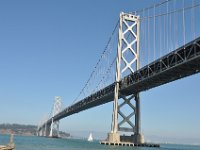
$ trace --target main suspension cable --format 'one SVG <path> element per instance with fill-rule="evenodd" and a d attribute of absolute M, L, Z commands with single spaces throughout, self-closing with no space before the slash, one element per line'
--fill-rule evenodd
<path fill-rule="evenodd" d="M 74 100 L 72 103 L 73 105 L 75 103 L 83 92 L 86 87 L 91 79 L 92 79 L 93 76 L 96 71 L 96 70 L 102 59 L 107 50 L 110 43 L 113 37 L 113 35 L 114 35 L 119 24 L 119 20 L 118 20 L 110 37 L 106 45 L 104 50 L 101 55 L 94 68 L 87 81 L 82 89 L 78 95 Z"/>

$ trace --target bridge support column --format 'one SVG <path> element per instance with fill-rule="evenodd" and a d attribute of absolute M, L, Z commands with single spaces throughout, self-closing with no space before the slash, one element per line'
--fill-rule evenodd
<path fill-rule="evenodd" d="M 112 143 L 119 143 L 120 141 L 120 135 L 118 131 L 118 92 L 117 92 L 119 89 L 119 83 L 116 83 L 115 88 L 115 93 L 113 107 L 112 122 L 111 127 L 111 131 L 112 132 L 108 133 L 108 137 L 107 140 Z"/>
<path fill-rule="evenodd" d="M 144 137 L 141 133 L 141 121 L 140 106 L 140 99 L 139 92 L 135 97 L 136 108 L 135 117 L 135 128 L 134 139 L 134 143 L 144 143 Z"/>
<path fill-rule="evenodd" d="M 42 133 L 40 129 L 38 132 L 37 130 L 37 136 L 42 136 Z"/>
<path fill-rule="evenodd" d="M 43 127 L 42 130 L 42 136 L 45 136 L 45 127 Z"/>
<path fill-rule="evenodd" d="M 139 16 L 128 14 L 122 12 L 120 15 L 119 33 L 118 38 L 117 60 L 116 65 L 115 87 L 114 96 L 113 110 L 112 119 L 111 131 L 108 135 L 107 142 L 112 143 L 129 142 L 139 144 L 144 142 L 144 138 L 141 132 L 140 109 L 140 103 L 139 92 L 135 95 L 126 95 L 126 93 L 120 93 L 120 87 L 119 83 L 122 76 L 125 76 L 132 73 L 140 68 L 140 55 L 139 51 L 140 47 L 139 41 L 140 25 L 140 21 Z M 124 106 L 128 106 L 132 112 L 126 116 L 126 111 L 123 111 Z M 134 133 L 134 135 L 128 136 L 124 136 L 126 135 L 120 136 L 120 132 L 125 132 Z M 117 103 L 120 96 L 124 101 L 120 104 Z M 118 113 L 122 119 L 118 124 Z M 134 116 L 135 122 L 132 119 Z"/>
<path fill-rule="evenodd" d="M 53 109 L 52 117 L 52 121 L 50 126 L 50 130 L 49 137 L 60 137 L 59 132 L 59 120 L 54 121 L 56 120 L 54 120 L 54 116 L 60 112 L 61 110 L 61 97 L 57 96 L 55 98 Z"/>
<path fill-rule="evenodd" d="M 48 136 L 52 137 L 53 135 L 53 117 L 52 119 L 50 131 L 50 135 Z"/>
<path fill-rule="evenodd" d="M 56 121 L 54 122 L 52 117 L 52 122 L 50 128 L 50 132 L 49 137 L 60 137 L 59 132 L 59 121 Z"/>
<path fill-rule="evenodd" d="M 49 136 L 50 132 L 50 126 L 46 123 L 45 125 L 44 136 L 47 137 Z"/>
<path fill-rule="evenodd" d="M 38 134 L 40 135 L 38 136 L 42 136 L 42 129 L 41 129 Z"/>

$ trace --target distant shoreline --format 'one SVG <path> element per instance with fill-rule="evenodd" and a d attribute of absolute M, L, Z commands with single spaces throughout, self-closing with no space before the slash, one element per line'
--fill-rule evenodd
<path fill-rule="evenodd" d="M 12 133 L 12 134 L 24 136 L 37 136 L 37 126 L 35 125 L 30 125 L 16 124 L 2 123 L 4 124 L 0 124 L 0 134 L 4 135 L 8 135 Z M 71 135 L 68 133 L 60 131 L 61 138 L 62 137 L 68 137 Z"/>

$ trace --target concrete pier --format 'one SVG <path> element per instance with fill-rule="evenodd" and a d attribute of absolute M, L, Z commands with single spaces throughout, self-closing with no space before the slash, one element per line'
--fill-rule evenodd
<path fill-rule="evenodd" d="M 117 146 L 121 146 L 136 147 L 155 147 L 159 148 L 161 146 L 159 144 L 147 143 L 143 143 L 139 144 L 128 142 L 113 142 L 105 141 L 101 141 L 100 144 L 105 145 Z"/>
<path fill-rule="evenodd" d="M 108 134 L 107 142 L 108 141 L 112 143 L 119 143 L 120 141 L 120 135 L 117 131 L 117 133 L 111 133 L 113 132 L 109 133 Z"/>
<path fill-rule="evenodd" d="M 122 135 L 121 136 L 118 132 L 116 133 L 108 133 L 108 138 L 104 141 L 100 141 L 100 144 L 104 145 L 119 146 L 128 146 L 135 147 L 133 146 L 140 147 L 160 147 L 160 145 L 158 144 L 150 143 L 146 143 L 145 144 L 143 135 L 140 134 L 138 135 L 135 134 L 130 136 Z"/>

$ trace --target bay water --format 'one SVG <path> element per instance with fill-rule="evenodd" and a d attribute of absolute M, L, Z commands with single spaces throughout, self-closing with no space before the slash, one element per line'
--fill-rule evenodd
<path fill-rule="evenodd" d="M 200 146 L 196 145 L 188 145 L 168 144 L 163 144 L 159 145 L 162 147 L 158 148 L 136 147 L 127 147 L 111 146 L 101 145 L 100 146 L 99 141 L 89 142 L 87 140 L 79 139 L 58 139 L 41 137 L 33 136 L 20 136 L 14 135 L 15 150 L 200 150 Z M 0 135 L 0 145 L 4 144 L 5 146 L 9 141 L 10 135 Z"/>

